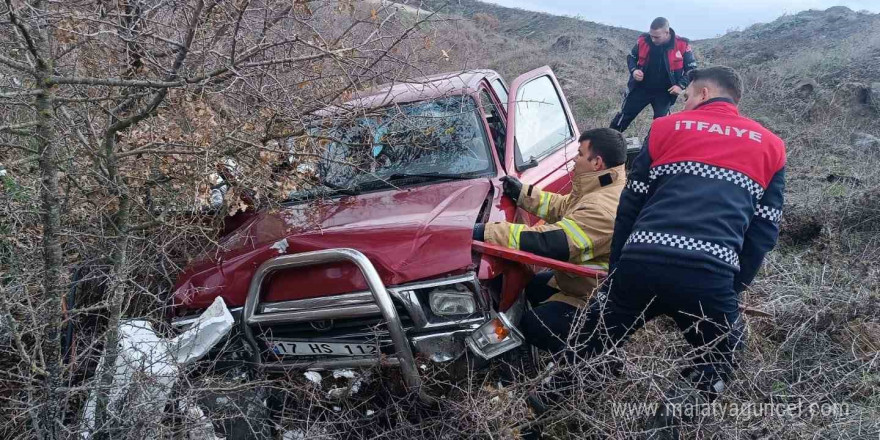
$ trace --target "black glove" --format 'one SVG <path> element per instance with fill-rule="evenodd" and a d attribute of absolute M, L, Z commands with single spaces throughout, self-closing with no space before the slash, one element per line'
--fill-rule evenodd
<path fill-rule="evenodd" d="M 484 241 L 485 225 L 484 223 L 476 223 L 474 226 L 473 230 L 472 239 L 480 241 Z"/>
<path fill-rule="evenodd" d="M 522 190 L 522 184 L 520 180 L 515 177 L 511 176 L 505 176 L 501 178 L 503 185 L 503 193 L 508 196 L 512 198 L 516 203 L 519 197 Z"/>

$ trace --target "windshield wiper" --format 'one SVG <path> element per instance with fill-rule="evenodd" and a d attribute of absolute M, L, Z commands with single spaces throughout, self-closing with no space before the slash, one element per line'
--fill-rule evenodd
<path fill-rule="evenodd" d="M 326 187 L 330 189 L 335 193 L 346 195 L 357 195 L 361 193 L 358 189 L 349 187 L 344 187 L 340 185 L 335 184 L 325 181 L 321 183 Z"/>
<path fill-rule="evenodd" d="M 360 194 L 360 189 L 345 187 L 327 182 L 323 182 L 320 186 L 304 189 L 288 195 L 284 202 L 298 202 L 312 199 L 337 195 L 345 195 L 354 196 Z"/>
<path fill-rule="evenodd" d="M 384 178 L 387 180 L 392 180 L 408 178 L 423 178 L 436 179 L 464 180 L 473 179 L 479 177 L 476 173 L 460 174 L 456 174 L 433 172 L 429 172 L 427 173 L 394 173 Z"/>
<path fill-rule="evenodd" d="M 371 180 L 359 183 L 356 188 L 360 189 L 373 188 L 379 186 L 385 186 L 393 188 L 398 188 L 393 182 L 398 180 L 407 179 L 448 180 L 466 180 L 480 177 L 478 173 L 458 174 L 454 174 L 434 172 L 422 173 L 413 173 L 397 172 Z"/>
<path fill-rule="evenodd" d="M 399 188 L 391 181 L 409 178 L 423 178 L 433 180 L 465 180 L 480 177 L 480 175 L 475 173 L 463 174 L 453 174 L 433 172 L 427 173 L 395 173 L 372 180 L 361 182 L 352 187 L 347 187 L 327 181 L 321 182 L 321 186 L 327 189 L 316 188 L 304 191 L 287 199 L 287 201 L 296 201 L 337 194 L 344 195 L 355 196 L 360 194 L 365 190 L 370 190 L 380 187 L 384 187 Z"/>

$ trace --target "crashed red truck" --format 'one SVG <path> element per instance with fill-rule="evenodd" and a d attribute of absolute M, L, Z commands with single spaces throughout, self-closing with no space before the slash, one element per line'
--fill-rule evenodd
<path fill-rule="evenodd" d="M 511 200 L 502 196 L 500 178 L 509 174 L 554 192 L 568 193 L 579 131 L 560 87 L 549 66 L 516 77 L 509 88 L 495 71 L 481 70 L 439 75 L 416 82 L 380 87 L 348 106 L 379 111 L 380 117 L 367 117 L 338 129 L 336 137 L 355 137 L 351 132 L 366 128 L 375 137 L 374 158 L 385 163 L 365 178 L 350 176 L 345 169 L 324 168 L 325 188 L 297 195 L 279 210 L 259 212 L 220 241 L 217 252 L 184 270 L 175 287 L 173 324 L 182 328 L 219 296 L 227 303 L 245 340 L 249 359 L 267 369 L 331 369 L 369 366 L 381 362 L 399 366 L 408 385 L 419 386 L 418 358 L 443 363 L 459 361 L 468 350 L 487 360 L 522 343 L 515 326 L 525 306 L 520 294 L 530 275 L 522 263 L 599 275 L 579 266 L 474 243 L 471 238 L 474 223 L 509 220 L 533 223 L 538 219 L 516 208 Z M 410 122 L 407 128 L 423 139 L 426 132 L 435 153 L 401 154 L 395 151 L 383 152 L 382 139 L 405 130 L 392 121 L 401 116 L 408 120 L 432 119 L 433 128 Z M 329 155 L 350 153 L 342 142 L 328 145 Z"/>

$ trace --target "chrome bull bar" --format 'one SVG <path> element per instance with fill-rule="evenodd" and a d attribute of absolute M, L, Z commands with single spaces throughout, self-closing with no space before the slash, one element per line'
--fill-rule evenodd
<path fill-rule="evenodd" d="M 395 351 L 395 356 L 408 389 L 417 391 L 421 400 L 432 401 L 421 389 L 421 381 L 413 354 L 400 319 L 391 297 L 373 265 L 365 255 L 355 249 L 347 248 L 330 249 L 279 256 L 264 262 L 256 271 L 251 281 L 245 304 L 242 311 L 241 328 L 243 334 L 253 351 L 253 361 L 258 367 L 262 365 L 262 353 L 253 332 L 253 325 L 288 322 L 290 312 L 257 313 L 261 300 L 262 285 L 267 276 L 279 270 L 345 261 L 354 263 L 363 275 L 374 300 L 387 326 Z"/>

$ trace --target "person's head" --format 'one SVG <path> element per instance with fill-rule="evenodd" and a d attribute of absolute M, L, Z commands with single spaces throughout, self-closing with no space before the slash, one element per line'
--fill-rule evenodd
<path fill-rule="evenodd" d="M 622 133 L 609 128 L 596 128 L 584 132 L 580 135 L 578 155 L 575 159 L 574 174 L 589 172 L 600 171 L 618 166 L 626 162 L 626 143 Z"/>
<path fill-rule="evenodd" d="M 684 110 L 692 110 L 707 100 L 719 97 L 729 98 L 738 104 L 742 96 L 743 84 L 741 78 L 732 68 L 724 66 L 718 66 L 701 69 L 695 69 L 689 72 L 688 76 L 689 80 L 689 84 L 684 94 L 685 103 Z"/>
<path fill-rule="evenodd" d="M 659 46 L 668 42 L 671 37 L 670 29 L 668 20 L 663 17 L 656 17 L 651 24 L 649 33 L 652 43 Z"/>

